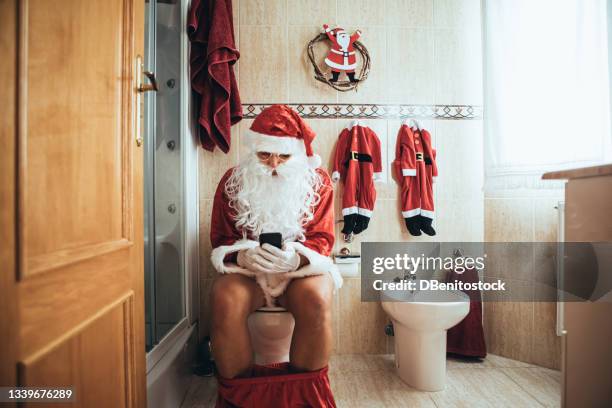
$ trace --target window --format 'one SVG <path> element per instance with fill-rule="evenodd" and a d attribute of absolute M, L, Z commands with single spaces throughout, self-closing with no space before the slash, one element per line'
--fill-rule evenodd
<path fill-rule="evenodd" d="M 555 169 L 593 165 L 612 159 L 611 148 L 607 25 L 606 0 L 483 0 L 485 89 L 485 160 L 487 189 L 529 187 L 538 183 L 543 172 Z"/>

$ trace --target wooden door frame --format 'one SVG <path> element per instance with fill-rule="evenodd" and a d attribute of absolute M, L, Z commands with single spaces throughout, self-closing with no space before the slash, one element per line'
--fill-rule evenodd
<path fill-rule="evenodd" d="M 1 44 L 5 57 L 0 62 L 0 103 L 3 107 L 0 111 L 0 240 L 0 307 L 4 317 L 0 320 L 0 386 L 15 386 L 17 382 L 17 357 L 19 353 L 18 346 L 14 333 L 19 331 L 17 311 L 18 298 L 17 283 L 17 238 L 17 203 L 16 199 L 17 171 L 17 111 L 16 107 L 17 87 L 17 29 L 18 3 L 14 0 L 0 0 L 0 39 L 6 39 Z"/>

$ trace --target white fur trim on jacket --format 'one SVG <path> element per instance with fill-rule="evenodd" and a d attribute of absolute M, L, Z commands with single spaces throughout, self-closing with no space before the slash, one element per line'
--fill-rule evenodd
<path fill-rule="evenodd" d="M 355 69 L 357 65 L 356 63 L 343 65 L 345 64 L 339 64 L 326 58 L 324 59 L 325 63 L 332 68 L 334 68 L 340 70 L 351 70 Z"/>
<path fill-rule="evenodd" d="M 244 239 L 237 241 L 231 245 L 220 246 L 212 250 L 211 255 L 211 261 L 215 269 L 220 273 L 241 273 L 248 276 L 255 276 L 255 273 L 234 263 L 228 263 L 224 262 L 225 257 L 230 254 L 240 251 L 240 250 L 253 248 L 260 245 L 257 241 Z"/>
<path fill-rule="evenodd" d="M 308 259 L 309 264 L 293 272 L 289 273 L 289 276 L 294 277 L 301 277 L 329 273 L 334 283 L 335 289 L 342 288 L 343 280 L 336 265 L 335 265 L 330 257 L 322 255 L 298 242 L 291 242 L 286 244 L 287 247 L 292 247 L 295 251 Z"/>
<path fill-rule="evenodd" d="M 231 245 L 220 246 L 212 250 L 211 257 L 212 264 L 219 273 L 238 273 L 254 278 L 261 288 L 264 293 L 267 306 L 271 307 L 275 305 L 274 299 L 280 296 L 285 290 L 292 279 L 309 276 L 320 275 L 328 273 L 332 279 L 336 290 L 342 286 L 342 278 L 336 266 L 329 257 L 324 256 L 298 242 L 294 242 L 286 243 L 285 246 L 291 248 L 308 259 L 309 264 L 305 265 L 297 270 L 292 272 L 276 274 L 272 273 L 260 273 L 251 271 L 234 263 L 224 262 L 225 257 L 229 254 L 245 249 L 253 248 L 260 245 L 257 241 L 242 239 Z"/>

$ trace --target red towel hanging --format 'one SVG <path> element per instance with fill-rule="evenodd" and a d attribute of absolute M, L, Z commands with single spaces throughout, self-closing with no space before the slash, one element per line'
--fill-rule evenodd
<path fill-rule="evenodd" d="M 240 55 L 235 45 L 233 26 L 232 0 L 192 0 L 191 6 L 188 17 L 188 33 L 191 44 L 190 63 L 191 84 L 194 91 L 194 101 L 198 114 L 198 136 L 202 145 L 206 150 L 213 151 L 216 146 L 226 153 L 230 150 L 231 142 L 231 126 L 242 119 L 242 109 L 233 67 Z"/>
<path fill-rule="evenodd" d="M 482 320 L 482 309 L 481 294 L 479 290 L 473 290 L 469 291 L 464 291 L 470 298 L 470 309 L 468 315 L 459 323 L 447 331 L 447 352 L 469 357 L 478 357 L 483 358 L 487 355 Z M 474 269 L 468 269 L 464 273 L 460 274 L 451 270 L 447 276 L 447 282 L 462 281 L 468 283 L 476 283 L 479 281 L 478 270 Z"/>

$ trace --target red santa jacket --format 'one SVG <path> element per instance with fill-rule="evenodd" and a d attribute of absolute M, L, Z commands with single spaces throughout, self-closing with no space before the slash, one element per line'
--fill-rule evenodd
<path fill-rule="evenodd" d="M 316 169 L 322 179 L 322 185 L 319 191 L 320 199 L 314 210 L 314 218 L 304 226 L 305 242 L 293 242 L 285 244 L 308 259 L 309 264 L 294 272 L 282 275 L 292 278 L 329 273 L 334 281 L 336 288 L 342 286 L 342 278 L 329 256 L 333 248 L 335 238 L 334 231 L 334 215 L 333 190 L 329 176 L 323 169 Z M 210 236 L 212 247 L 211 260 L 216 270 L 220 273 L 241 273 L 248 276 L 256 276 L 252 272 L 234 263 L 231 255 L 243 249 L 251 248 L 259 245 L 258 238 L 253 236 L 247 231 L 239 230 L 235 225 L 235 211 L 229 205 L 229 199 L 225 192 L 225 185 L 234 168 L 226 172 L 218 184 L 214 199 L 211 219 Z M 275 297 L 281 294 L 286 284 L 273 292 L 268 293 Z"/>
<path fill-rule="evenodd" d="M 435 156 L 436 152 L 431 145 L 431 135 L 427 130 L 423 129 L 412 128 L 404 123 L 399 130 L 396 145 L 396 158 L 393 166 L 396 178 L 401 182 L 402 217 L 409 218 L 419 215 L 433 220 L 434 212 L 433 182 L 438 173 Z"/>
<path fill-rule="evenodd" d="M 358 30 L 350 36 L 350 40 L 348 46 L 344 47 L 338 43 L 336 36 L 339 31 L 345 31 L 342 29 L 338 29 L 332 30 L 326 27 L 325 32 L 332 43 L 332 47 L 329 52 L 324 62 L 333 70 L 341 70 L 350 72 L 355 70 L 356 66 L 356 53 L 353 44 L 360 36 L 361 32 Z"/>
<path fill-rule="evenodd" d="M 375 132 L 358 122 L 343 130 L 339 136 L 336 147 L 332 177 L 334 181 L 341 179 L 344 185 L 342 201 L 342 213 L 345 220 L 345 228 L 342 232 L 346 234 L 353 232 L 358 234 L 367 227 L 367 223 L 371 217 L 375 206 L 376 194 L 374 183 L 382 178 L 382 163 L 380 142 Z M 350 216 L 354 214 L 360 215 L 365 224 L 355 228 L 348 225 L 352 222 Z"/>

